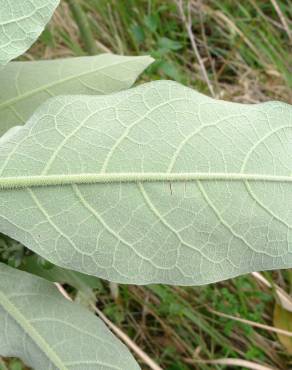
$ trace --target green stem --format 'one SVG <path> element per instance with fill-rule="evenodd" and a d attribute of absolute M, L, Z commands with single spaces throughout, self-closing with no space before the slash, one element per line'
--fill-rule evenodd
<path fill-rule="evenodd" d="M 94 55 L 98 54 L 98 50 L 95 42 L 94 37 L 92 32 L 87 18 L 79 2 L 79 0 L 67 0 L 67 1 L 76 23 L 78 26 L 80 33 L 81 38 L 84 43 L 85 48 L 89 55 Z"/>

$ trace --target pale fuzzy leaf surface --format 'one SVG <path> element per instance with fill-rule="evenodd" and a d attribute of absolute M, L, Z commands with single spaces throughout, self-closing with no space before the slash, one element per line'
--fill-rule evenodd
<path fill-rule="evenodd" d="M 152 58 L 148 56 L 142 56 L 134 57 L 109 54 L 102 54 L 97 56 L 81 57 L 45 61 L 23 62 L 11 62 L 0 71 L 0 135 L 13 126 L 25 123 L 39 105 L 49 98 L 53 96 L 64 94 L 106 94 L 128 88 L 133 84 L 141 72 L 152 62 Z"/>
<path fill-rule="evenodd" d="M 29 48 L 38 37 L 51 17 L 59 2 L 59 0 L 0 0 L 0 66 L 3 65 L 22 54 Z"/>
<path fill-rule="evenodd" d="M 20 358 L 28 365 L 37 370 L 43 369 L 58 370 L 106 370 L 138 370 L 139 367 L 128 350 L 109 330 L 101 320 L 76 303 L 69 302 L 63 297 L 52 283 L 28 273 L 13 269 L 1 263 L 0 266 L 0 356 L 11 356 Z"/>
<path fill-rule="evenodd" d="M 292 107 L 280 102 L 246 105 L 217 101 L 176 83 L 168 81 L 157 81 L 126 91 L 106 96 L 71 96 L 54 98 L 43 105 L 24 126 L 8 136 L 4 135 L 0 147 L 0 231 L 12 237 L 56 264 L 118 282 L 142 284 L 158 282 L 172 284 L 204 284 L 229 278 L 252 271 L 292 267 Z"/>

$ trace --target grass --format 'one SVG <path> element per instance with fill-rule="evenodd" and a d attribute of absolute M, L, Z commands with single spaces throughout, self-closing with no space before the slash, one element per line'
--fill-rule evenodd
<path fill-rule="evenodd" d="M 230 0 L 197 0 L 183 3 L 179 12 L 180 1 L 144 0 L 85 0 L 79 1 L 89 30 L 84 37 L 84 30 L 78 28 L 78 18 L 70 10 L 70 1 L 63 0 L 54 17 L 40 39 L 22 59 L 58 58 L 70 56 L 92 54 L 95 49 L 99 52 L 111 52 L 130 55 L 150 54 L 157 60 L 142 77 L 144 81 L 164 78 L 173 79 L 207 94 L 231 101 L 252 103 L 274 99 L 292 103 L 291 86 L 292 8 L 286 0 L 245 0 L 238 2 Z M 270 330 L 256 328 L 248 324 L 219 316 L 217 312 L 273 327 L 273 312 L 275 304 L 275 290 L 264 287 L 252 274 L 207 286 L 186 288 L 157 285 L 143 287 L 122 285 L 118 287 L 118 294 L 113 293 L 112 286 L 103 280 L 95 292 L 99 308 L 162 368 L 169 370 L 214 369 L 226 369 L 225 365 L 206 362 L 218 359 L 228 359 L 244 360 L 274 369 L 288 369 L 292 367 L 292 361 L 276 334 Z M 289 292 L 292 287 L 292 274 L 288 271 L 277 271 L 265 274 L 265 278 Z M 18 360 L 7 361 L 5 366 L 11 370 L 25 369 Z M 234 361 L 230 369 L 245 369 L 244 364 L 236 366 Z M 69 287 L 69 292 L 73 297 L 77 292 Z M 149 369 L 142 361 L 141 369 Z"/>

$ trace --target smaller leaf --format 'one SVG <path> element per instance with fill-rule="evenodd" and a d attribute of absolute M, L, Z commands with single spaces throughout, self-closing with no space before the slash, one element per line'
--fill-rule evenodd
<path fill-rule="evenodd" d="M 159 37 L 158 44 L 159 48 L 163 49 L 176 51 L 181 49 L 183 46 L 180 42 L 173 40 L 170 39 L 166 37 L 161 37 L 160 39 Z"/>
<path fill-rule="evenodd" d="M 144 17 L 144 23 L 150 31 L 151 32 L 153 33 L 157 31 L 158 26 L 159 22 L 159 18 L 157 14 L 154 15 L 152 14 Z"/>
<path fill-rule="evenodd" d="M 166 61 L 162 61 L 161 66 L 160 64 L 160 69 L 164 72 L 166 76 L 171 78 L 177 81 L 182 81 L 183 79 L 177 67 L 173 63 Z"/>
<path fill-rule="evenodd" d="M 68 301 L 64 299 L 53 284 L 45 280 L 12 268 L 0 263 L 0 356 L 21 358 L 27 365 L 37 369 L 66 370 L 94 370 L 114 369 L 119 370 L 138 370 L 139 367 L 125 346 L 114 337 L 101 320 L 80 305 Z"/>
<path fill-rule="evenodd" d="M 148 56 L 140 56 L 136 57 L 115 55 L 111 54 L 102 54 L 95 56 L 69 58 L 63 59 L 28 62 L 12 62 L 0 70 L 0 136 L 10 128 L 16 125 L 23 124 L 33 113 L 39 105 L 52 96 L 67 94 L 82 94 L 93 95 L 106 94 L 129 88 L 135 81 L 139 75 L 148 65 L 152 63 L 153 59 Z"/>
<path fill-rule="evenodd" d="M 145 40 L 145 33 L 143 29 L 140 25 L 136 24 L 133 24 L 130 28 L 132 33 L 135 40 L 138 44 L 142 44 Z"/>
<path fill-rule="evenodd" d="M 43 278 L 52 282 L 66 283 L 81 291 L 87 291 L 87 289 L 103 289 L 99 278 L 92 276 L 83 274 L 79 272 L 70 270 L 56 266 L 51 263 L 51 268 L 47 268 L 42 264 L 39 263 L 37 254 L 32 256 L 26 257 L 24 262 L 21 268 L 25 271 Z M 46 260 L 43 260 L 47 263 L 50 263 Z"/>
<path fill-rule="evenodd" d="M 281 305 L 277 304 L 276 303 L 274 310 L 274 315 L 273 322 L 275 327 L 279 329 L 281 329 L 292 332 L 292 312 L 290 312 L 284 309 Z M 281 343 L 285 348 L 287 350 L 288 354 L 292 355 L 292 337 L 277 333 L 278 338 Z"/>

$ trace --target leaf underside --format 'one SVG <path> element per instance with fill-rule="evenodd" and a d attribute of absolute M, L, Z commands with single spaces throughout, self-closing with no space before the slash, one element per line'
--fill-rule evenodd
<path fill-rule="evenodd" d="M 129 88 L 134 82 L 142 71 L 152 62 L 152 58 L 148 56 L 131 57 L 127 56 L 121 56 L 110 54 L 102 54 L 97 56 L 81 57 L 54 60 L 25 62 L 12 62 L 0 70 L 0 136 L 11 127 L 25 123 L 29 117 L 33 114 L 37 107 L 50 97 L 63 94 L 106 94 Z"/>
<path fill-rule="evenodd" d="M 0 0 L 0 66 L 3 65 L 22 54 L 27 50 L 38 37 L 51 17 L 60 0 Z"/>
<path fill-rule="evenodd" d="M 0 148 L 0 231 L 14 238 L 55 264 L 118 282 L 144 284 L 157 282 L 170 284 L 195 285 L 210 283 L 253 271 L 292 267 L 292 106 L 278 102 L 246 105 L 217 101 L 171 81 L 156 81 L 127 91 L 105 96 L 67 96 L 53 98 L 39 108 L 26 125 L 14 133 L 2 136 Z M 103 180 L 99 182 L 89 181 L 92 176 Z M 51 177 L 56 179 L 55 186 L 49 185 Z"/>
<path fill-rule="evenodd" d="M 0 356 L 14 356 L 20 358 L 28 365 L 36 369 L 65 370 L 99 369 L 126 370 L 124 369 L 138 370 L 139 367 L 127 349 L 106 327 L 101 320 L 82 307 L 64 299 L 52 283 L 32 275 L 9 267 L 0 263 Z"/>

